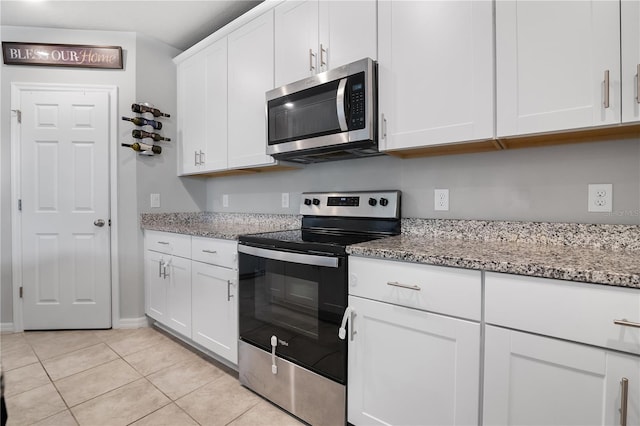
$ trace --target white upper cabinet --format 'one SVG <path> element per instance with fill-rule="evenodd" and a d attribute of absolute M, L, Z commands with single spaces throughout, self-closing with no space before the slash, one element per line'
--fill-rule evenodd
<path fill-rule="evenodd" d="M 227 40 L 225 38 L 216 42 L 203 51 L 187 59 L 178 65 L 178 118 L 181 174 L 190 174 L 221 170 L 227 168 Z"/>
<path fill-rule="evenodd" d="M 380 146 L 382 150 L 396 150 L 459 142 L 491 139 L 494 135 L 493 68 L 493 6 L 491 1 L 383 1 L 378 2 L 379 58 L 379 78 Z"/>
<path fill-rule="evenodd" d="M 621 12 L 622 38 L 621 42 L 622 54 L 622 122 L 636 122 L 640 120 L 640 2 L 625 0 L 621 2 Z"/>
<path fill-rule="evenodd" d="M 367 57 L 376 59 L 376 0 L 352 1 L 329 1 L 308 0 L 306 1 L 288 1 L 275 7 L 275 63 L 276 71 L 275 86 L 278 87 L 333 68 Z"/>
<path fill-rule="evenodd" d="M 269 11 L 229 34 L 228 40 L 228 168 L 237 168 L 274 164 L 274 159 L 266 154 L 265 92 L 274 87 L 274 72 L 273 11 Z"/>
<path fill-rule="evenodd" d="M 496 70 L 497 92 L 497 137 L 582 128 L 619 123 L 621 119 L 620 80 L 620 3 L 616 1 L 496 1 Z"/>

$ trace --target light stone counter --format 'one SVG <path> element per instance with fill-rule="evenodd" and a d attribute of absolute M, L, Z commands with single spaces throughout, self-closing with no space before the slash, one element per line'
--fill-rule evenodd
<path fill-rule="evenodd" d="M 532 276 L 636 288 L 640 288 L 640 226 L 608 225 L 451 220 L 403 219 L 401 235 L 347 247 L 348 254 L 370 257 Z"/>
<path fill-rule="evenodd" d="M 300 228 L 300 217 L 293 215 L 225 213 L 215 213 L 206 212 L 202 213 L 175 213 L 141 214 L 141 227 L 144 229 L 176 233 L 195 236 L 233 240 L 237 240 L 239 235 Z"/>

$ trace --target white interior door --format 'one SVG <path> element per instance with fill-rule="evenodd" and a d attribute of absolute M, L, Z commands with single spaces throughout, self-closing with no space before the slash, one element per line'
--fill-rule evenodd
<path fill-rule="evenodd" d="M 22 91 L 20 97 L 21 118 L 20 151 L 21 244 L 24 329 L 78 329 L 111 327 L 111 295 L 109 205 L 109 94 L 105 92 L 57 91 Z"/>

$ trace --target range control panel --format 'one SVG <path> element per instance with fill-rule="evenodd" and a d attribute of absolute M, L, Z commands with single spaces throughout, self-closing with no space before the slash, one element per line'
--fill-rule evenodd
<path fill-rule="evenodd" d="M 302 199 L 299 213 L 303 215 L 328 216 L 364 217 L 369 218 L 400 218 L 400 204 L 401 192 L 396 190 L 387 190 L 385 191 L 370 191 L 348 192 L 339 193 L 333 192 L 310 192 L 302 193 Z"/>

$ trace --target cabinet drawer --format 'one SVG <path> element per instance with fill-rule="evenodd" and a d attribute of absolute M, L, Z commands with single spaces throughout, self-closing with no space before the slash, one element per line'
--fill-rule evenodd
<path fill-rule="evenodd" d="M 487 323 L 627 352 L 640 354 L 640 328 L 614 324 L 614 320 L 624 319 L 640 324 L 640 290 L 609 286 L 495 273 L 485 273 L 485 318 Z"/>
<path fill-rule="evenodd" d="M 420 264 L 349 256 L 349 294 L 362 297 L 408 307 L 460 317 L 479 321 L 481 316 L 481 272 L 477 271 Z"/>
<path fill-rule="evenodd" d="M 190 258 L 191 256 L 191 236 L 166 232 L 146 230 L 145 233 L 145 249 L 170 254 L 181 257 Z"/>
<path fill-rule="evenodd" d="M 237 269 L 237 242 L 235 241 L 200 237 L 192 237 L 192 260 L 228 268 Z"/>

